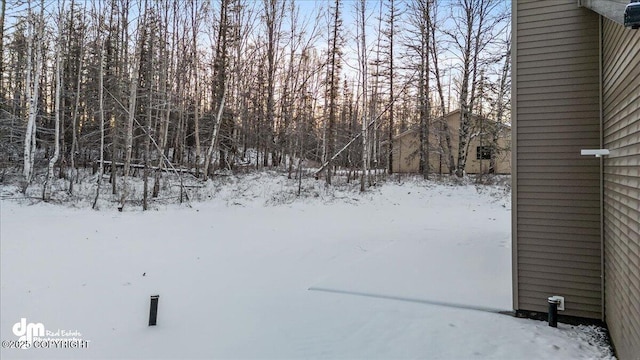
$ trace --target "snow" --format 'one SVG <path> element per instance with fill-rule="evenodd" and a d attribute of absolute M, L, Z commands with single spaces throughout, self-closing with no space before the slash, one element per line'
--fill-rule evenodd
<path fill-rule="evenodd" d="M 511 309 L 510 199 L 508 189 L 498 186 L 426 182 L 407 178 L 387 182 L 359 195 L 356 184 L 325 188 L 321 181 L 305 180 L 303 196 L 296 198 L 297 182 L 275 172 L 226 177 L 203 188 L 199 198 L 212 198 L 186 206 L 162 205 L 147 213 L 131 208 L 121 213 L 104 201 L 101 211 L 41 203 L 3 199 L 1 206 L 1 312 L 0 329 L 2 340 L 17 340 L 11 329 L 22 318 L 45 325 L 46 329 L 78 331 L 89 344 L 85 349 L 2 349 L 1 358 L 434 358 L 576 359 L 613 358 L 598 327 L 562 325 L 551 329 L 545 322 L 516 318 L 498 312 Z M 159 294 L 158 326 L 148 327 L 149 296 Z"/>

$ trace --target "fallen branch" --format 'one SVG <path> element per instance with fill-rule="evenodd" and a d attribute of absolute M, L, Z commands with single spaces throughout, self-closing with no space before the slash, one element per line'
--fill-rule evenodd
<path fill-rule="evenodd" d="M 161 156 L 161 157 L 178 177 L 180 182 L 181 189 L 180 200 L 181 205 L 183 201 L 183 193 L 186 189 L 184 188 L 183 179 L 181 175 L 177 170 L 172 163 L 164 153 L 153 137 L 146 130 L 138 121 L 134 115 L 133 119 L 145 135 L 149 137 L 154 146 Z M 128 109 L 124 107 L 124 106 L 112 93 L 107 90 L 107 92 L 113 99 L 124 111 L 128 113 Z M 187 194 L 187 201 L 189 201 L 189 198 Z"/>
<path fill-rule="evenodd" d="M 336 153 L 317 170 L 314 174 L 317 178 L 318 174 L 324 170 L 328 165 L 331 162 L 336 159 L 339 155 L 356 141 L 364 133 L 363 129 L 342 148 Z M 391 101 L 383 110 L 380 114 L 367 125 L 367 129 L 377 122 L 390 108 L 392 104 L 396 101 L 395 97 L 392 103 Z M 407 86 L 415 76 L 416 72 L 414 72 L 410 79 L 406 83 L 400 92 L 404 91 Z"/>
<path fill-rule="evenodd" d="M 191 169 L 186 169 L 180 168 L 170 169 L 163 167 L 159 167 L 149 166 L 148 169 L 153 170 L 167 172 L 176 172 L 187 173 L 191 174 L 195 176 L 195 175 Z M 104 160 L 106 161 L 95 160 L 96 164 L 100 164 L 102 162 L 103 165 L 106 165 L 120 167 L 124 167 L 124 163 L 120 162 L 115 162 Z M 130 164 L 129 166 L 132 168 L 142 169 L 146 168 L 144 164 Z"/>

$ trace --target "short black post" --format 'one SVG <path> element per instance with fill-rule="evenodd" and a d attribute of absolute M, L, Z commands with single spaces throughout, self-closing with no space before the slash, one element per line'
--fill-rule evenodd
<path fill-rule="evenodd" d="M 156 326 L 159 295 L 152 295 L 151 298 L 150 305 L 149 326 Z"/>
<path fill-rule="evenodd" d="M 557 310 L 560 300 L 557 299 L 553 297 L 549 297 L 548 300 L 548 320 L 549 326 L 553 327 L 557 327 Z"/>

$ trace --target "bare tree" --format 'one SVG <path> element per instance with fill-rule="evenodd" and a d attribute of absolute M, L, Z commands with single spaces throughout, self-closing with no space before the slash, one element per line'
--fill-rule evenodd
<path fill-rule="evenodd" d="M 276 67 L 278 60 L 277 53 L 277 49 L 280 37 L 281 26 L 285 3 L 284 1 L 276 0 L 264 0 L 264 15 L 267 38 L 266 40 L 267 52 L 267 96 L 266 111 L 267 131 L 268 137 L 266 143 L 264 162 L 264 166 L 268 166 L 268 149 L 276 142 L 273 133 L 276 126 L 275 119 L 275 83 Z M 271 163 L 274 167 L 279 164 L 276 158 L 275 149 L 272 149 L 271 158 Z"/>
<path fill-rule="evenodd" d="M 56 68 L 55 81 L 56 85 L 55 92 L 55 119 L 54 142 L 54 153 L 49 162 L 48 169 L 43 189 L 43 193 L 42 197 L 44 201 L 50 201 L 50 193 L 51 179 L 53 175 L 55 162 L 57 162 L 60 154 L 60 115 L 61 109 L 60 107 L 62 83 L 62 78 L 61 74 L 62 70 L 62 53 L 61 49 L 62 39 L 62 29 L 63 25 L 62 20 L 62 15 L 64 6 L 64 2 L 59 10 L 58 23 L 58 34 L 56 52 L 55 56 L 56 60 Z"/>
<path fill-rule="evenodd" d="M 6 0 L 2 0 L 0 7 L 0 100 L 4 100 L 5 95 L 4 74 L 5 70 L 4 69 L 4 30 L 5 22 L 6 4 Z"/>
<path fill-rule="evenodd" d="M 152 120 L 154 104 L 154 98 L 153 93 L 155 86 L 155 77 L 152 72 L 155 67 L 154 52 L 154 42 L 156 29 L 152 27 L 149 35 L 146 64 L 147 66 L 145 70 L 145 83 L 147 94 L 147 105 L 144 128 L 145 126 L 144 135 L 145 133 L 144 151 L 143 187 L 143 210 L 148 210 L 148 181 L 150 169 L 150 156 L 151 134 Z"/>
<path fill-rule="evenodd" d="M 366 40 L 366 0 L 360 0 L 358 4 L 358 18 L 357 18 L 360 40 L 358 49 L 361 83 L 361 100 L 362 106 L 361 110 L 362 124 L 362 171 L 360 181 L 360 192 L 365 191 L 365 183 L 369 176 L 370 146 L 368 140 L 368 118 L 369 106 L 367 101 L 368 89 L 368 52 Z"/>
<path fill-rule="evenodd" d="M 386 48 L 386 62 L 388 65 L 387 71 L 388 79 L 389 93 L 388 130 L 388 164 L 388 173 L 393 174 L 393 138 L 395 134 L 395 105 L 396 95 L 394 91 L 395 77 L 396 70 L 394 65 L 395 53 L 394 54 L 395 46 L 396 26 L 397 10 L 395 0 L 388 0 L 387 8 L 388 14 L 386 21 L 386 28 L 384 32 L 387 41 Z"/>
<path fill-rule="evenodd" d="M 420 170 L 426 180 L 429 178 L 430 163 L 429 159 L 430 155 L 431 102 L 430 99 L 430 68 L 431 18 L 432 0 L 415 0 L 410 8 L 410 21 L 415 29 L 410 33 L 407 46 L 414 53 L 417 59 L 416 63 L 418 68 L 418 104 L 417 102 L 419 121 L 419 164 Z"/>
<path fill-rule="evenodd" d="M 327 80 L 328 94 L 328 111 L 326 156 L 328 163 L 326 170 L 326 181 L 327 185 L 331 185 L 331 176 L 334 157 L 331 156 L 335 151 L 335 126 L 337 115 L 340 70 L 341 40 L 341 28 L 342 24 L 341 15 L 341 4 L 340 0 L 336 0 L 330 10 L 330 16 L 331 28 L 329 38 L 330 45 L 328 56 L 328 76 Z"/>
<path fill-rule="evenodd" d="M 228 54 L 228 39 L 230 31 L 230 23 L 229 14 L 230 0 L 221 0 L 219 26 L 217 36 L 216 50 L 214 62 L 214 68 L 213 101 L 212 108 L 216 108 L 217 112 L 213 119 L 213 129 L 208 149 L 205 158 L 204 171 L 203 175 L 206 179 L 210 176 L 209 172 L 215 148 L 218 142 L 218 137 L 223 120 L 227 90 Z"/>
<path fill-rule="evenodd" d="M 447 105 L 447 101 L 445 101 L 444 90 L 445 85 L 442 80 L 442 65 L 439 58 L 440 54 L 440 43 L 438 40 L 438 2 L 433 0 L 433 4 L 429 23 L 430 27 L 429 36 L 430 34 L 431 67 L 436 83 L 436 92 L 438 97 L 439 109 L 436 125 L 438 144 L 439 142 L 440 159 L 445 158 L 449 174 L 453 174 L 455 166 L 455 162 L 453 150 L 451 130 L 446 119 L 446 115 L 448 111 Z"/>
<path fill-rule="evenodd" d="M 510 87 L 510 81 L 511 45 L 511 38 L 507 37 L 505 41 L 505 52 L 497 90 L 496 98 L 494 102 L 495 120 L 495 125 L 491 130 L 491 148 L 490 169 L 495 169 L 497 155 L 505 149 L 501 149 L 498 144 L 498 141 L 504 128 L 505 114 L 508 110 L 508 99 Z"/>
<path fill-rule="evenodd" d="M 75 93 L 71 127 L 72 137 L 72 142 L 69 154 L 70 164 L 69 185 L 68 192 L 73 194 L 73 186 L 74 182 L 78 181 L 78 169 L 76 169 L 76 155 L 78 148 L 78 119 L 80 115 L 80 104 L 82 93 L 83 67 L 83 59 L 85 51 L 85 33 L 84 26 L 78 38 L 79 48 L 79 55 L 77 61 L 77 68 L 75 86 Z M 85 21 L 85 13 L 83 8 L 81 21 Z M 74 6 L 74 2 L 72 0 L 71 9 L 73 10 Z M 103 55 L 103 49 L 101 49 L 101 59 Z"/>
<path fill-rule="evenodd" d="M 194 108 L 194 131 L 195 153 L 195 161 L 196 177 L 199 177 L 199 173 L 201 164 L 201 152 L 200 129 L 200 109 L 201 103 L 200 86 L 200 70 L 199 72 L 200 64 L 198 50 L 198 35 L 200 27 L 201 18 L 198 14 L 197 4 L 193 2 L 190 4 L 191 8 L 191 22 L 192 40 L 191 47 L 192 75 L 194 87 L 194 95 L 195 99 Z"/>
<path fill-rule="evenodd" d="M 495 10 L 501 4 L 501 0 L 457 0 L 453 18 L 457 27 L 463 30 L 462 36 L 450 31 L 447 34 L 458 50 L 462 68 L 459 97 L 460 109 L 460 124 L 458 150 L 458 156 L 455 173 L 459 177 L 464 175 L 468 153 L 472 123 L 471 113 L 475 103 L 479 74 L 483 65 L 480 55 L 489 43 L 495 39 L 495 30 L 505 17 L 505 14 Z"/>
<path fill-rule="evenodd" d="M 99 105 L 100 137 L 100 153 L 99 168 L 97 182 L 96 193 L 92 207 L 94 209 L 96 209 L 102 183 L 104 171 L 104 160 L 105 132 L 104 123 L 105 119 L 104 114 L 105 114 L 104 103 L 104 67 L 105 59 L 104 42 L 102 42 L 100 46 L 100 54 L 99 77 L 99 93 L 98 97 Z"/>
<path fill-rule="evenodd" d="M 30 1 L 28 4 L 28 33 L 27 56 L 26 87 L 29 101 L 27 126 L 25 131 L 24 152 L 24 165 L 23 169 L 24 181 L 23 191 L 25 192 L 31 181 L 33 176 L 36 147 L 36 119 L 38 115 L 39 108 L 38 106 L 40 94 L 40 78 L 42 70 L 43 52 L 42 47 L 44 32 L 44 1 L 42 1 L 40 7 L 40 14 L 36 17 L 32 11 Z M 35 57 L 35 66 L 32 64 Z"/>
<path fill-rule="evenodd" d="M 130 172 L 133 149 L 133 135 L 136 110 L 139 75 L 140 60 L 143 44 L 146 37 L 146 26 L 139 26 L 139 30 L 136 42 L 136 49 L 133 60 L 132 67 L 132 73 L 130 83 L 130 89 L 127 126 L 126 128 L 125 145 L 125 156 L 123 178 L 123 186 L 120 200 L 119 211 L 123 209 L 129 193 L 128 179 Z M 144 19 L 140 23 L 145 24 Z"/>

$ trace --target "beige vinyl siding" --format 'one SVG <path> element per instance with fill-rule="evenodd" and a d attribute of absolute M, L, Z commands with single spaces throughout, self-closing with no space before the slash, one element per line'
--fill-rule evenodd
<path fill-rule="evenodd" d="M 515 19 L 515 35 L 516 51 L 514 55 L 515 109 L 515 144 L 517 151 L 515 162 L 514 238 L 515 242 L 514 306 L 517 310 L 547 312 L 547 297 L 558 294 L 565 297 L 566 310 L 560 314 L 598 319 L 602 318 L 600 218 L 600 165 L 596 159 L 580 156 L 580 149 L 600 147 L 599 44 L 599 17 L 587 9 L 578 7 L 575 0 L 517 1 Z"/>
<path fill-rule="evenodd" d="M 394 139 L 393 165 L 393 173 L 417 173 L 419 169 L 420 159 L 419 148 L 420 144 L 418 132 L 408 131 Z"/>
<path fill-rule="evenodd" d="M 640 31 L 627 29 L 605 18 L 603 26 L 603 113 L 604 121 L 603 132 L 605 148 L 610 149 L 611 155 L 604 160 L 604 225 L 605 277 L 605 307 L 606 319 L 615 346 L 620 359 L 636 359 L 640 353 L 640 175 Z"/>
<path fill-rule="evenodd" d="M 394 137 L 393 154 L 393 173 L 419 173 L 420 167 L 420 155 L 419 151 L 420 145 L 419 131 L 415 129 L 410 129 Z M 511 174 L 511 131 L 509 127 L 504 127 L 499 133 L 497 144 L 498 150 L 495 155 L 495 174 Z M 478 149 L 481 145 L 489 145 L 489 137 L 483 138 L 478 136 L 472 138 L 469 143 L 469 150 L 465 172 L 471 174 L 487 173 L 491 162 L 487 159 L 477 159 Z M 435 129 L 431 129 L 429 139 L 429 165 L 431 174 L 448 173 L 448 161 L 444 152 L 440 149 L 438 136 Z M 457 159 L 459 131 L 460 111 L 456 110 L 447 114 L 446 119 L 451 134 L 451 143 L 454 159 Z M 480 125 L 480 120 L 477 116 L 473 116 L 474 122 L 472 126 L 477 129 Z M 439 118 L 434 120 L 434 124 L 443 119 Z M 488 124 L 492 120 L 485 120 Z"/>

